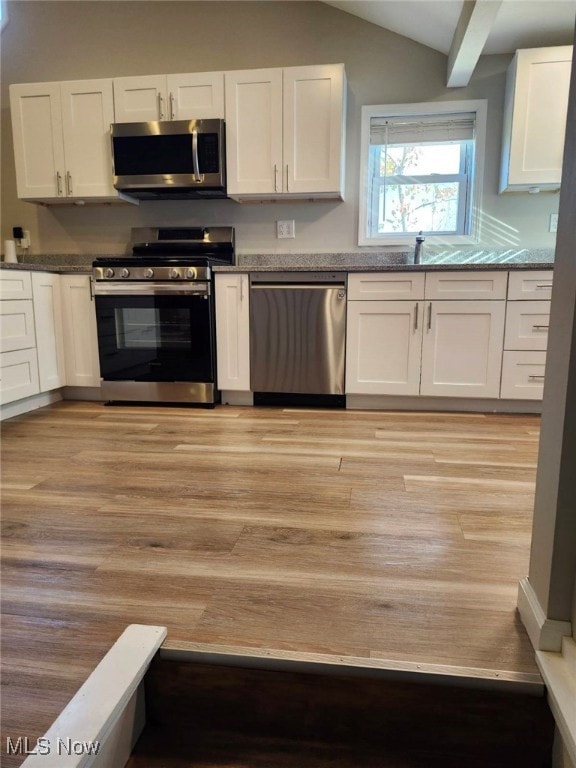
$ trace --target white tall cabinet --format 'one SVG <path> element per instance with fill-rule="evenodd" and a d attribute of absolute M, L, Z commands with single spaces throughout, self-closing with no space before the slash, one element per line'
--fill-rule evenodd
<path fill-rule="evenodd" d="M 249 274 L 215 274 L 216 333 L 217 347 L 217 382 L 219 390 L 240 391 L 250 391 L 250 362 L 249 353 L 250 349 L 249 326 Z"/>
<path fill-rule="evenodd" d="M 114 95 L 115 123 L 169 120 L 224 118 L 224 72 L 202 72 L 196 73 L 139 76 L 115 78 L 113 83 Z"/>
<path fill-rule="evenodd" d="M 265 198 L 342 198 L 344 181 L 343 162 L 345 131 L 346 80 L 343 64 L 284 68 L 225 72 L 228 195 L 236 199 Z"/>
<path fill-rule="evenodd" d="M 112 185 L 112 161 L 109 135 L 114 116 L 112 79 L 10 85 L 10 94 L 18 197 L 34 201 L 63 202 L 87 198 L 104 200 L 117 200 L 118 196 Z"/>

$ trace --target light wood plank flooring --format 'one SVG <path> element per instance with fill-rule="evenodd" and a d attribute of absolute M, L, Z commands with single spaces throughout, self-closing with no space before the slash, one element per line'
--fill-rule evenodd
<path fill-rule="evenodd" d="M 212 410 L 151 407 L 108 407 L 102 404 L 64 402 L 2 423 L 3 728 L 2 753 L 8 736 L 40 736 L 128 623 L 154 623 L 168 626 L 168 648 L 204 643 L 283 652 L 338 655 L 380 664 L 403 662 L 488 670 L 488 674 L 537 673 L 532 648 L 515 611 L 518 580 L 527 574 L 539 428 L 538 416 L 335 411 L 222 407 Z"/>

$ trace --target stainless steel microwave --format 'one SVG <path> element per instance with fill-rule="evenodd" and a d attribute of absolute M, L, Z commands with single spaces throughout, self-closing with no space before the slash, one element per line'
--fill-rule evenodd
<path fill-rule="evenodd" d="M 225 146 L 225 130 L 224 121 L 219 119 L 160 121 L 112 124 L 111 131 L 114 181 L 114 187 L 127 196 L 142 200 L 191 199 L 210 199 L 226 197 Z"/>

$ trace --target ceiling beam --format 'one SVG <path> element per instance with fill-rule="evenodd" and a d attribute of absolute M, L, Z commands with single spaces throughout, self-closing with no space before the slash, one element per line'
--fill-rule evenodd
<path fill-rule="evenodd" d="M 454 35 L 448 58 L 447 87 L 460 87 L 467 86 L 484 47 L 503 0 L 465 0 L 462 10 Z"/>

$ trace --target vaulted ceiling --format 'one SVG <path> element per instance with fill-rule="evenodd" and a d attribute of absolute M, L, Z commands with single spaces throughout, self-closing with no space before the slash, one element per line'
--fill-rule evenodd
<path fill-rule="evenodd" d="M 572 44 L 576 19 L 576 0 L 325 0 L 328 4 L 428 46 L 448 55 L 447 85 L 456 87 L 467 85 L 480 55 L 502 53 L 513 53 L 515 49 Z"/>

